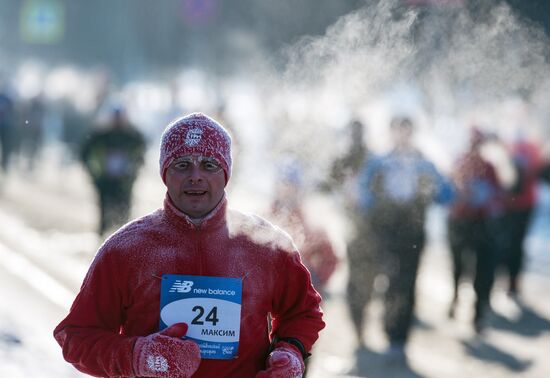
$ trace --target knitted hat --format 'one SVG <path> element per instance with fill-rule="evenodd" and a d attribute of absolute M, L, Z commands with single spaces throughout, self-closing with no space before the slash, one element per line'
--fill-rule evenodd
<path fill-rule="evenodd" d="M 175 158 L 192 154 L 215 158 L 220 164 L 224 172 L 226 183 L 230 179 L 232 162 L 231 155 L 231 138 L 228 132 L 217 122 L 211 118 L 201 113 L 193 113 L 172 121 L 167 127 L 162 135 L 160 149 L 160 172 L 164 183 L 167 168 Z"/>

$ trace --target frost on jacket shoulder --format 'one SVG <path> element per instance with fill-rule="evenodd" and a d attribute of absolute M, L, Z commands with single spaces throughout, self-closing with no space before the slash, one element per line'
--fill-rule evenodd
<path fill-rule="evenodd" d="M 270 250 L 276 250 L 290 252 L 297 251 L 297 247 L 289 234 L 278 226 L 263 218 L 254 214 L 245 214 L 235 210 L 229 210 L 228 223 L 229 237 L 246 237 L 255 244 L 269 247 Z"/>
<path fill-rule="evenodd" d="M 192 223 L 189 218 L 169 204 L 165 204 L 164 209 L 159 209 L 147 215 L 130 222 L 121 228 L 107 239 L 99 249 L 98 254 L 105 253 L 129 254 L 129 257 L 137 250 L 141 250 L 146 245 L 152 244 L 157 246 L 155 253 L 162 252 L 162 246 L 175 238 L 185 237 L 192 240 L 202 235 L 209 235 L 218 234 L 223 242 L 240 240 L 244 239 L 255 246 L 266 248 L 272 252 L 276 251 L 289 253 L 297 251 L 297 247 L 289 234 L 284 230 L 258 215 L 244 213 L 237 210 L 226 208 L 228 204 L 224 203 L 216 209 L 217 213 L 198 226 Z"/>

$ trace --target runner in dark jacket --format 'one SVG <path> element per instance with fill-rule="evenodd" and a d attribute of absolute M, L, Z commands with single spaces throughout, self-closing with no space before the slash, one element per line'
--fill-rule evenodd
<path fill-rule="evenodd" d="M 98 234 L 103 235 L 108 231 L 125 223 L 129 219 L 131 205 L 132 189 L 140 168 L 143 163 L 146 145 L 143 136 L 133 125 L 129 123 L 122 109 L 118 108 L 113 111 L 112 118 L 106 127 L 93 132 L 86 140 L 82 148 L 81 158 L 92 180 L 98 196 L 100 215 Z"/>

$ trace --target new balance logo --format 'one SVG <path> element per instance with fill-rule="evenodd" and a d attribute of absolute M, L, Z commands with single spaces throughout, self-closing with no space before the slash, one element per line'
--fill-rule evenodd
<path fill-rule="evenodd" d="M 178 293 L 185 293 L 190 292 L 192 287 L 194 283 L 193 281 L 189 281 L 175 280 L 169 291 L 171 293 L 177 292 Z"/>

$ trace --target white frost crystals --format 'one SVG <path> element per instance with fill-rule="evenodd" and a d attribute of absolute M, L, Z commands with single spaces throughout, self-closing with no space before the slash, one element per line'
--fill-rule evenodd
<path fill-rule="evenodd" d="M 169 366 L 167 361 L 166 358 L 160 355 L 155 356 L 150 354 L 147 358 L 147 364 L 149 369 L 156 372 L 164 372 L 168 371 Z"/>

